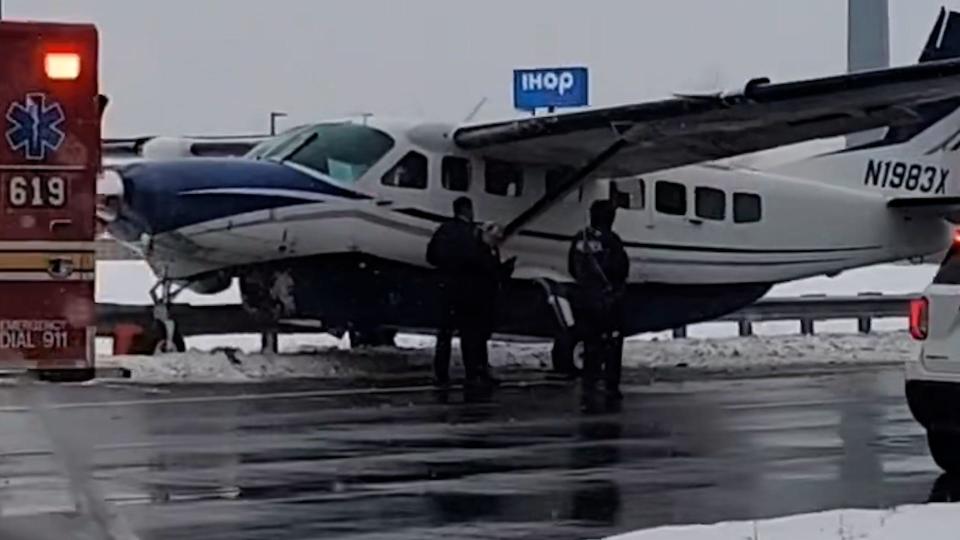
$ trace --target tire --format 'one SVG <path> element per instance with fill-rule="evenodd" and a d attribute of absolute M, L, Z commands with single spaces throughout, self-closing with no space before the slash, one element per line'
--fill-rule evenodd
<path fill-rule="evenodd" d="M 84 369 L 68 369 L 46 370 L 40 370 L 35 373 L 38 380 L 46 382 L 59 383 L 72 383 L 85 382 L 95 378 L 95 369 L 82 368 Z"/>
<path fill-rule="evenodd" d="M 381 328 L 374 329 L 355 329 L 349 331 L 351 348 L 368 347 L 395 346 L 396 330 Z"/>
<path fill-rule="evenodd" d="M 162 322 L 158 321 L 154 321 L 152 325 L 136 338 L 131 348 L 131 354 L 150 356 L 163 353 L 161 345 L 166 331 Z M 185 352 L 186 350 L 184 337 L 177 327 L 174 332 L 173 339 L 174 352 Z"/>
<path fill-rule="evenodd" d="M 960 474 L 960 432 L 949 431 L 945 430 L 928 430 L 927 437 L 930 450 L 932 456 L 937 465 L 946 472 L 952 474 Z"/>

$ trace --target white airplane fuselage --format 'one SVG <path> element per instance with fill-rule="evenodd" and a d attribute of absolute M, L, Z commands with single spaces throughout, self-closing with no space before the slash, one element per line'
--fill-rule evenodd
<path fill-rule="evenodd" d="M 324 261 L 335 261 L 331 271 L 343 273 L 356 263 L 358 290 L 375 290 L 388 294 L 398 287 L 416 288 L 417 279 L 380 288 L 363 286 L 363 272 L 383 263 L 372 279 L 420 273 L 429 284 L 431 272 L 425 260 L 426 243 L 440 222 L 451 214 L 452 202 L 461 195 L 471 198 L 478 221 L 508 223 L 546 193 L 548 175 L 557 172 L 550 164 L 503 164 L 457 149 L 447 136 L 452 128 L 440 125 L 366 120 L 363 127 L 388 137 L 393 143 L 359 175 L 344 168 L 338 160 L 326 159 L 323 173 L 297 159 L 250 161 L 261 169 L 211 179 L 218 167 L 238 167 L 249 158 L 221 160 L 188 159 L 171 164 L 145 163 L 123 170 L 125 206 L 144 206 L 149 199 L 125 200 L 131 190 L 139 193 L 186 168 L 200 166 L 201 185 L 171 182 L 151 203 L 185 215 L 217 209 L 213 214 L 175 221 L 158 229 L 142 216 L 156 211 L 129 211 L 139 219 L 120 218 L 109 226 L 119 238 L 135 243 L 147 238 L 144 254 L 158 275 L 175 280 L 193 280 L 210 291 L 220 288 L 226 278 L 257 274 L 266 297 L 289 264 L 297 268 L 285 279 L 299 287 L 310 273 L 323 282 Z M 668 328 L 734 310 L 762 295 L 772 284 L 939 252 L 950 243 L 952 227 L 940 217 L 914 218 L 886 208 L 889 192 L 832 184 L 830 178 L 803 178 L 715 164 L 706 164 L 656 172 L 639 178 L 588 181 L 503 244 L 503 257 L 518 257 L 514 281 L 522 290 L 539 277 L 568 283 L 567 254 L 572 236 L 585 225 L 590 202 L 616 194 L 620 205 L 614 230 L 623 238 L 631 263 L 629 280 L 642 307 L 680 295 L 711 305 L 710 296 L 741 288 L 745 292 L 685 318 L 679 313 L 631 326 L 634 331 Z M 309 293 L 302 291 L 282 311 L 284 317 L 313 317 L 315 309 L 300 309 Z M 304 188 L 266 177 L 281 169 L 323 189 Z M 421 327 L 430 322 L 385 321 L 396 326 Z M 532 293 L 514 296 L 521 302 L 543 302 Z M 521 184 L 502 185 L 502 178 L 517 178 Z M 400 162 L 406 163 L 406 176 L 396 174 Z M 405 306 L 400 314 L 430 307 Z M 333 319 L 331 305 L 321 318 Z M 228 212 L 224 207 L 236 204 L 240 211 Z"/>

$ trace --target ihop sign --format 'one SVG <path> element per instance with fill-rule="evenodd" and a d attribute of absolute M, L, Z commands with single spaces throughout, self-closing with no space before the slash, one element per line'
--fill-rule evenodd
<path fill-rule="evenodd" d="M 514 70 L 514 104 L 516 109 L 531 111 L 541 108 L 578 107 L 588 106 L 589 90 L 588 68 L 583 67 L 570 67 L 568 68 L 543 68 Z"/>

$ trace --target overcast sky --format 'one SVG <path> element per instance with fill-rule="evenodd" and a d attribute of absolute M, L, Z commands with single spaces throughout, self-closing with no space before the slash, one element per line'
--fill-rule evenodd
<path fill-rule="evenodd" d="M 449 0 L 2 0 L 4 17 L 14 19 L 50 19 L 93 22 L 99 26 L 102 45 L 101 85 L 113 101 L 106 117 L 106 135 L 265 132 L 271 109 L 290 112 L 285 124 L 365 112 L 460 121 L 483 96 L 489 100 L 478 118 L 512 116 L 511 73 L 514 68 L 580 63 L 591 68 L 592 105 L 605 105 L 664 97 L 674 91 L 736 87 L 756 75 L 779 81 L 845 71 L 846 2 L 839 0 Z M 895 65 L 914 62 L 942 4 L 960 10 L 960 0 L 890 0 L 892 61 Z"/>

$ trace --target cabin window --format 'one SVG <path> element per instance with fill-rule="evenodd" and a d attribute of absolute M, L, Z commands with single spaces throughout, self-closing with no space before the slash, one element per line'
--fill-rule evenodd
<path fill-rule="evenodd" d="M 401 188 L 423 189 L 427 187 L 428 165 L 427 157 L 417 152 L 412 151 L 407 154 L 381 178 L 381 183 L 386 186 Z"/>
<path fill-rule="evenodd" d="M 559 189 L 562 183 L 569 178 L 574 173 L 574 169 L 571 167 L 561 166 L 548 169 L 545 174 L 545 193 L 549 194 Z"/>
<path fill-rule="evenodd" d="M 643 179 L 632 179 L 611 182 L 610 187 L 610 198 L 618 208 L 638 210 L 645 208 L 645 183 Z"/>
<path fill-rule="evenodd" d="M 447 190 L 459 192 L 465 192 L 469 191 L 471 175 L 471 164 L 469 160 L 461 157 L 445 156 L 442 161 L 442 186 Z"/>
<path fill-rule="evenodd" d="M 734 219 L 735 223 L 751 223 L 760 221 L 762 212 L 761 197 L 755 194 L 743 193 L 735 193 L 733 197 L 733 201 Z"/>
<path fill-rule="evenodd" d="M 706 187 L 697 187 L 695 191 L 695 213 L 697 217 L 712 220 L 725 220 L 726 196 L 724 191 L 718 189 Z"/>
<path fill-rule="evenodd" d="M 686 215 L 687 211 L 687 197 L 685 185 L 673 182 L 665 181 L 657 181 L 655 189 L 655 206 L 657 211 L 664 214 L 673 215 Z"/>
<path fill-rule="evenodd" d="M 523 168 L 521 165 L 497 160 L 485 160 L 485 188 L 486 192 L 494 195 L 510 197 L 518 197 L 522 195 L 523 189 Z"/>

